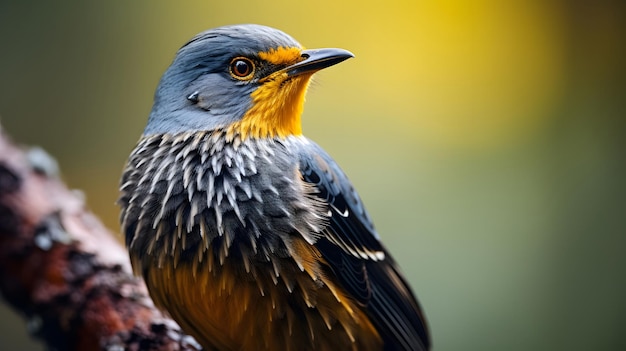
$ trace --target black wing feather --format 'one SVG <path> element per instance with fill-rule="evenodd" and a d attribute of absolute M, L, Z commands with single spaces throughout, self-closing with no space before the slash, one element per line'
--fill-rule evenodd
<path fill-rule="evenodd" d="M 329 205 L 331 217 L 323 236 L 315 244 L 329 264 L 332 271 L 344 289 L 349 293 L 361 304 L 382 337 L 385 351 L 430 350 L 430 339 L 424 315 L 408 284 L 403 277 L 393 259 L 382 245 L 361 200 L 344 173 L 334 161 L 318 145 L 312 143 L 300 152 L 300 170 L 304 180 L 314 185 L 320 191 L 317 195 Z"/>

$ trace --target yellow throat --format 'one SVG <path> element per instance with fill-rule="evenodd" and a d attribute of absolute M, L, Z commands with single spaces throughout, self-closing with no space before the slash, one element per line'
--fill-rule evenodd
<path fill-rule="evenodd" d="M 251 94 L 252 106 L 239 122 L 234 123 L 229 129 L 229 134 L 239 134 L 242 139 L 251 138 L 270 138 L 277 137 L 282 138 L 292 135 L 302 135 L 301 117 L 306 94 L 313 72 L 291 77 L 284 71 L 279 71 L 261 79 L 261 85 Z M 260 58 L 276 65 L 289 65 L 302 61 L 301 48 L 286 48 L 282 47 L 277 49 L 259 53 Z"/>

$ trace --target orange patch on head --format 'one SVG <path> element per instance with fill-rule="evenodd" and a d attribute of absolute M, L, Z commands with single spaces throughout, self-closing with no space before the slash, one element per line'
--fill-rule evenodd
<path fill-rule="evenodd" d="M 306 93 L 312 74 L 304 74 L 294 77 L 289 77 L 286 72 L 277 71 L 260 80 L 261 85 L 251 94 L 252 106 L 246 113 L 241 120 L 231 125 L 228 129 L 228 133 L 231 138 L 235 135 L 240 135 L 242 139 L 250 138 L 284 138 L 291 135 L 302 135 L 301 118 Z M 280 47 L 257 53 L 260 59 L 278 66 L 287 66 L 295 64 L 303 60 L 301 47 Z"/>
<path fill-rule="evenodd" d="M 291 135 L 302 135 L 301 119 L 306 93 L 312 74 L 305 74 L 294 77 L 288 77 L 287 73 L 278 73 L 258 87 L 251 95 L 252 99 L 252 106 L 246 113 L 241 120 L 231 125 L 228 130 L 231 137 L 236 134 L 240 135 L 242 139 L 250 138 L 284 138 Z"/>
<path fill-rule="evenodd" d="M 278 65 L 288 65 L 297 63 L 303 59 L 301 56 L 302 49 L 297 47 L 279 47 L 277 48 L 273 48 L 268 51 L 258 53 L 259 58 L 273 64 Z"/>

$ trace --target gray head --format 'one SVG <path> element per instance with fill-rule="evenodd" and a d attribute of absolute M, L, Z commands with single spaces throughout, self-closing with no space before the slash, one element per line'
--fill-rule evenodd
<path fill-rule="evenodd" d="M 286 120 L 293 120 L 291 124 L 298 124 L 306 89 L 311 75 L 316 71 L 342 61 L 353 56 L 348 51 L 337 49 L 303 50 L 300 44 L 290 36 L 278 30 L 266 26 L 247 24 L 220 27 L 203 32 L 195 36 L 178 51 L 174 60 L 163 76 L 156 91 L 153 106 L 144 135 L 221 129 L 242 121 L 254 111 L 255 117 L 245 123 L 248 129 L 255 128 L 271 130 L 280 129 Z M 291 111 L 284 116 L 277 118 L 281 111 L 285 109 Z M 292 134 L 300 129 L 287 131 Z"/>

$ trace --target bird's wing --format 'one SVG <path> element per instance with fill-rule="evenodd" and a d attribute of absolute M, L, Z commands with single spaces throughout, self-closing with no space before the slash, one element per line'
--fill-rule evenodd
<path fill-rule="evenodd" d="M 398 350 L 428 350 L 430 346 L 429 334 L 420 306 L 393 259 L 382 245 L 361 200 L 346 176 L 333 159 L 317 145 L 312 143 L 300 151 L 300 169 L 303 179 L 317 188 L 317 196 L 328 205 L 330 214 L 329 224 L 315 244 L 329 265 L 330 269 L 345 290 L 362 306 L 382 337 L 385 351 Z"/>

